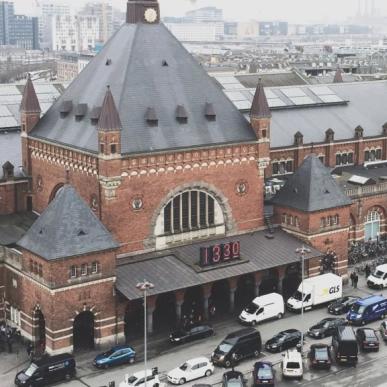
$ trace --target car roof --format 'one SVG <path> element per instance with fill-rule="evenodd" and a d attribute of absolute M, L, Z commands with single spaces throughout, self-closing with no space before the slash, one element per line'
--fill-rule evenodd
<path fill-rule="evenodd" d="M 272 367 L 272 363 L 268 361 L 259 361 L 261 362 L 257 362 L 254 364 L 254 368 L 267 368 Z"/>
<path fill-rule="evenodd" d="M 52 356 L 45 356 L 40 359 L 36 361 L 34 361 L 32 362 L 38 366 L 38 367 L 46 365 L 51 364 L 58 362 L 72 359 L 73 361 L 74 357 L 74 356 L 68 353 L 63 353 L 65 354 L 60 354 Z"/>
<path fill-rule="evenodd" d="M 238 378 L 242 377 L 243 379 L 243 375 L 242 372 L 234 370 L 232 370 L 224 373 L 223 376 L 228 379 L 234 378 Z"/>
<path fill-rule="evenodd" d="M 301 353 L 296 350 L 287 350 L 285 354 L 285 359 L 286 357 L 288 361 L 302 361 L 302 358 Z"/>
<path fill-rule="evenodd" d="M 133 350 L 133 348 L 131 346 L 127 345 L 116 345 L 118 346 L 114 346 L 111 348 L 114 352 L 115 351 L 123 349 L 129 349 Z"/>
<path fill-rule="evenodd" d="M 324 348 L 329 349 L 330 346 L 328 344 L 318 343 L 316 344 L 312 344 L 310 348 L 313 349 L 320 349 Z"/>
<path fill-rule="evenodd" d="M 365 298 L 358 300 L 356 303 L 360 304 L 358 305 L 366 306 L 382 301 L 386 301 L 386 300 L 383 296 L 373 295 L 372 295 Z"/>
<path fill-rule="evenodd" d="M 198 358 L 193 358 L 186 361 L 186 363 L 191 365 L 196 364 L 199 362 L 209 362 L 209 359 L 205 357 L 196 357 Z"/>
<path fill-rule="evenodd" d="M 144 370 L 140 371 L 139 371 L 131 375 L 139 379 L 144 377 L 145 375 L 145 371 Z M 147 369 L 146 371 L 146 375 L 148 376 L 152 375 L 152 371 L 151 369 Z"/>
<path fill-rule="evenodd" d="M 298 331 L 297 329 L 288 329 L 286 330 L 285 330 L 279 333 L 294 333 Z"/>

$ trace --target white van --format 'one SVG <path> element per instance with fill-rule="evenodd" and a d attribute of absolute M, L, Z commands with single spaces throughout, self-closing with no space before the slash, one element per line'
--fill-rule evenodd
<path fill-rule="evenodd" d="M 367 279 L 367 283 L 368 287 L 376 289 L 382 289 L 387 286 L 387 264 L 383 264 L 378 266 L 377 266 L 373 274 L 370 275 Z"/>
<path fill-rule="evenodd" d="M 273 318 L 282 318 L 284 313 L 284 301 L 282 295 L 275 293 L 271 293 L 269 294 L 257 297 L 242 311 L 239 317 L 239 321 L 244 324 L 254 325 L 265 320 Z"/>

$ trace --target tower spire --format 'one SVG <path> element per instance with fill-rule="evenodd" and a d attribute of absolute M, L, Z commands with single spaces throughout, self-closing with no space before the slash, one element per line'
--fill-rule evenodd
<path fill-rule="evenodd" d="M 115 104 L 113 96 L 110 89 L 110 86 L 108 85 L 102 106 L 100 115 L 98 123 L 98 130 L 107 132 L 110 131 L 120 131 L 122 128 L 122 126 L 118 111 Z"/>
<path fill-rule="evenodd" d="M 20 107 L 20 111 L 26 113 L 41 113 L 41 109 L 40 106 L 35 90 L 34 86 L 31 79 L 30 74 L 28 74 L 27 79 L 27 81 L 24 88 L 23 93 L 22 99 Z"/>
<path fill-rule="evenodd" d="M 263 85 L 261 80 L 260 78 L 257 86 L 252 104 L 250 115 L 251 117 L 258 118 L 270 118 L 271 114 L 267 99 L 265 93 Z"/>

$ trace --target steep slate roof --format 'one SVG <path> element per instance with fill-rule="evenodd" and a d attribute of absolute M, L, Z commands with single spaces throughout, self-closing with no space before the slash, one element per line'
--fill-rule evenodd
<path fill-rule="evenodd" d="M 106 86 L 110 85 L 122 124 L 121 143 L 121 153 L 136 153 L 219 144 L 256 141 L 256 137 L 248 121 L 227 98 L 205 71 L 163 24 L 139 24 L 124 24 L 72 83 L 33 129 L 31 136 L 49 140 L 94 152 L 98 152 L 97 127 L 93 126 L 89 117 L 90 113 L 80 121 L 75 120 L 73 113 L 61 118 L 59 112 L 61 103 L 65 100 L 73 100 L 74 105 L 85 102 L 90 106 L 101 106 L 105 95 Z M 159 126 L 150 126 L 145 119 L 146 109 L 151 106 L 155 107 Z M 184 124 L 176 120 L 176 109 L 177 105 L 184 105 L 188 116 L 188 122 Z M 216 120 L 208 120 L 204 115 L 206 101 L 212 103 L 217 114 Z"/>
<path fill-rule="evenodd" d="M 102 106 L 99 118 L 98 125 L 98 129 L 105 131 L 117 131 L 121 130 L 122 126 L 120 118 L 109 86 L 108 85 Z"/>
<path fill-rule="evenodd" d="M 23 92 L 22 100 L 20 106 L 20 110 L 25 112 L 32 113 L 40 113 L 41 111 L 40 105 L 31 78 L 29 74 L 28 75 L 27 79 Z"/>
<path fill-rule="evenodd" d="M 288 180 L 282 189 L 276 195 L 273 199 L 273 203 L 281 206 L 293 208 L 303 211 L 308 212 L 318 211 L 343 206 L 350 205 L 351 201 L 341 190 L 339 186 L 331 175 L 329 169 L 323 165 L 316 155 L 311 154 L 307 157 L 302 164 Z"/>
<path fill-rule="evenodd" d="M 257 118 L 267 118 L 271 117 L 271 114 L 267 99 L 265 93 L 263 85 L 261 81 L 259 81 L 255 92 L 250 113 L 250 116 Z"/>
<path fill-rule="evenodd" d="M 72 186 L 66 184 L 55 198 L 18 243 L 19 246 L 47 260 L 52 260 L 86 254 L 111 249 L 118 247 L 117 243 L 113 239 L 109 232 L 94 214 Z"/>

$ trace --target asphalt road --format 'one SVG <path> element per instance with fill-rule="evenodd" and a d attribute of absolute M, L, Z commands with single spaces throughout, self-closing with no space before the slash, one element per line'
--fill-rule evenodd
<path fill-rule="evenodd" d="M 366 387 L 387 386 L 386 362 L 387 358 L 387 344 L 381 342 L 379 353 L 361 353 L 359 357 L 359 363 L 357 367 L 345 367 L 333 365 L 330 371 L 310 371 L 307 359 L 304 364 L 305 371 L 303 381 L 283 381 L 279 367 L 282 358 L 282 354 L 270 354 L 264 351 L 260 357 L 277 364 L 276 369 L 276 386 L 325 386 L 329 387 L 338 386 Z M 214 349 L 227 334 L 241 327 L 235 320 L 225 322 L 217 326 L 216 333 L 213 337 L 196 342 L 173 347 L 166 340 L 159 355 L 148 361 L 148 368 L 157 366 L 161 374 L 165 375 L 169 370 L 178 366 L 186 360 L 203 355 L 209 357 Z M 132 374 L 143 369 L 143 363 L 139 362 L 132 365 L 118 367 L 106 370 L 97 370 L 87 361 L 77 366 L 77 379 L 57 385 L 64 387 L 95 387 L 108 386 L 109 381 L 115 381 L 117 386 L 123 380 L 125 373 Z M 328 315 L 325 307 L 307 312 L 302 322 L 300 315 L 287 313 L 283 319 L 263 323 L 257 327 L 261 334 L 263 343 L 275 334 L 282 330 L 291 328 L 302 329 L 305 333 L 309 327 Z M 196 381 L 198 383 L 206 383 L 219 386 L 224 369 L 217 367 L 213 375 Z M 248 380 L 247 386 L 251 386 L 251 370 L 256 359 L 251 359 L 242 362 L 235 368 L 246 374 Z M 330 343 L 330 337 L 319 341 L 306 337 L 305 351 L 312 343 L 321 342 Z M 13 374 L 11 378 L 2 378 L 1 386 L 7 387 L 12 385 Z M 379 328 L 380 320 L 368 325 L 374 328 Z M 361 295 L 366 295 L 367 289 L 356 291 Z M 195 382 L 189 382 L 185 386 L 192 386 Z M 345 293 L 354 293 L 347 289 Z M 387 297 L 387 289 L 383 294 Z"/>

